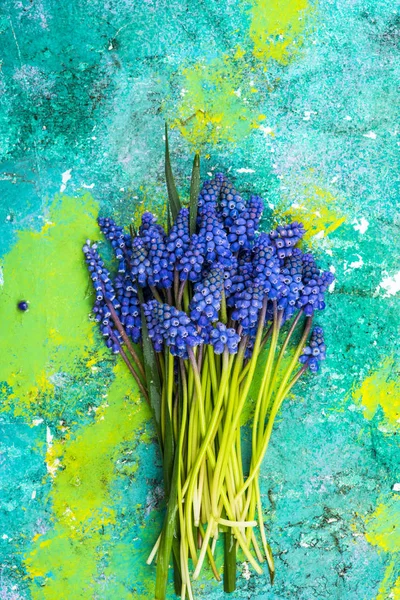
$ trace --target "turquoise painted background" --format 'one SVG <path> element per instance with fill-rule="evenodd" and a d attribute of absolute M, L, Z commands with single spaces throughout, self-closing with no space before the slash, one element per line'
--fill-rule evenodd
<path fill-rule="evenodd" d="M 232 0 L 226 2 L 182 0 L 72 0 L 66 4 L 52 0 L 2 0 L 0 22 L 0 324 L 1 433 L 0 438 L 0 599 L 118 600 L 151 598 L 155 570 L 144 562 L 158 534 L 163 508 L 160 464 L 149 415 L 123 367 L 104 348 L 90 317 L 90 292 L 80 249 L 85 238 L 100 239 L 95 220 L 98 214 L 110 215 L 122 223 L 136 222 L 143 210 L 159 210 L 166 196 L 163 175 L 163 122 L 168 119 L 178 188 L 187 193 L 193 151 L 201 151 L 203 177 L 216 170 L 228 171 L 242 191 L 262 193 L 270 207 L 270 220 L 290 216 L 301 219 L 308 228 L 307 242 L 325 268 L 330 265 L 338 276 L 326 311 L 319 321 L 326 331 L 330 354 L 320 374 L 300 384 L 279 415 L 261 481 L 269 538 L 276 557 L 277 577 L 274 587 L 241 564 L 237 598 L 320 600 L 400 599 L 400 512 L 398 343 L 400 278 L 398 168 L 399 152 L 399 14 L 394 3 L 381 0 Z M 196 588 L 199 598 L 223 599 L 222 587 L 205 578 Z M 24 315 L 15 309 L 18 300 L 29 299 L 31 309 Z"/>

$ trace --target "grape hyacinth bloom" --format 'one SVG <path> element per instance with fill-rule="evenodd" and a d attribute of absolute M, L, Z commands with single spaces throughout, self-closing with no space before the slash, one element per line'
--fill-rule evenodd
<path fill-rule="evenodd" d="M 195 293 L 189 307 L 191 319 L 201 327 L 204 327 L 218 320 L 218 315 L 221 303 L 223 283 L 223 271 L 220 264 L 215 264 L 210 270 L 205 279 L 194 286 Z"/>
<path fill-rule="evenodd" d="M 302 308 L 307 316 L 311 316 L 315 310 L 323 310 L 325 307 L 325 293 L 329 286 L 334 280 L 334 275 L 329 271 L 325 271 L 321 272 L 317 266 L 313 257 L 311 254 L 304 254 L 302 258 L 303 263 L 302 280 L 303 286 L 299 297 L 297 301 L 297 307 Z"/>
<path fill-rule="evenodd" d="M 274 230 L 270 232 L 270 238 L 273 244 L 276 248 L 278 257 L 282 260 L 291 255 L 295 246 L 300 240 L 304 236 L 305 230 L 302 223 L 293 222 L 288 224 L 280 225 Z"/>
<path fill-rule="evenodd" d="M 210 335 L 210 342 L 212 345 L 216 354 L 221 354 L 226 347 L 230 354 L 235 354 L 237 350 L 240 339 L 240 335 L 236 333 L 235 328 L 228 328 L 224 323 L 218 322 L 215 328 L 212 328 Z"/>
<path fill-rule="evenodd" d="M 190 241 L 189 230 L 189 210 L 186 208 L 182 208 L 179 212 L 175 222 L 171 229 L 166 242 L 166 247 L 170 255 L 170 260 L 175 263 L 178 259 L 182 258 L 185 253 L 189 248 Z"/>
<path fill-rule="evenodd" d="M 119 262 L 119 267 L 118 269 L 120 273 L 125 273 L 127 268 L 126 265 L 126 259 L 129 259 L 131 246 L 131 237 L 127 234 L 124 233 L 124 229 L 116 224 L 112 219 L 99 217 L 98 222 L 99 226 L 103 234 L 110 242 L 116 258 Z"/>
<path fill-rule="evenodd" d="M 319 363 L 326 358 L 326 346 L 324 340 L 324 333 L 322 327 L 314 327 L 311 336 L 309 344 L 304 349 L 298 361 L 306 366 L 313 372 L 317 372 L 319 369 Z"/>
<path fill-rule="evenodd" d="M 193 348 L 203 343 L 202 339 L 198 333 L 194 324 L 185 312 L 177 310 L 176 308 L 167 304 L 159 304 L 155 299 L 144 304 L 144 311 L 147 323 L 150 338 L 157 340 L 158 348 L 161 338 L 169 348 L 172 355 L 182 358 L 188 358 L 188 348 Z"/>

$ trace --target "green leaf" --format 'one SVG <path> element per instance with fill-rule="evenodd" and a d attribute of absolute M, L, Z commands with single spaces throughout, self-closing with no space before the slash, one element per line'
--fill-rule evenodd
<path fill-rule="evenodd" d="M 181 207 L 181 204 L 178 193 L 175 183 L 173 175 L 171 166 L 169 150 L 168 133 L 168 128 L 166 123 L 165 126 L 165 172 L 169 203 L 171 209 L 172 219 L 175 220 L 178 213 Z"/>
<path fill-rule="evenodd" d="M 200 157 L 198 153 L 196 153 L 194 158 L 193 165 L 191 181 L 190 192 L 190 235 L 196 232 L 196 223 L 198 208 L 198 199 L 200 188 Z"/>
<path fill-rule="evenodd" d="M 142 337 L 144 364 L 147 384 L 149 394 L 150 404 L 154 417 L 158 436 L 161 444 L 161 385 L 155 353 L 153 346 L 148 334 L 146 319 L 144 314 L 143 305 L 144 301 L 143 292 L 139 285 L 137 287 L 141 310 L 142 333 Z"/>

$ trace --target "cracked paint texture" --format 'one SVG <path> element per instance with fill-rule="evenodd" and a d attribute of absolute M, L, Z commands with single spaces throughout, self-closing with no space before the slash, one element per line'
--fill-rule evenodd
<path fill-rule="evenodd" d="M 171 123 L 172 159 L 180 192 L 187 194 L 193 151 L 201 151 L 203 177 L 217 170 L 227 171 L 244 193 L 261 193 L 266 200 L 265 230 L 282 217 L 302 220 L 308 229 L 306 240 L 324 267 L 333 269 L 337 277 L 320 323 L 325 328 L 329 354 L 319 375 L 301 382 L 282 408 L 262 470 L 261 485 L 269 540 L 276 558 L 277 576 L 272 589 L 267 578 L 251 575 L 246 564 L 240 564 L 237 598 L 260 600 L 375 600 L 400 599 L 399 307 L 400 277 L 398 177 L 399 141 L 398 131 L 399 17 L 395 4 L 380 0 L 233 0 L 227 2 L 94 0 L 57 3 L 46 0 L 3 1 L 0 10 L 0 490 L 0 598 L 7 600 L 100 600 L 151 599 L 155 570 L 144 563 L 157 537 L 164 511 L 160 462 L 150 417 L 122 364 L 106 351 L 89 315 L 92 297 L 80 249 L 86 238 L 101 239 L 96 224 L 97 215 L 109 215 L 122 223 L 136 222 L 144 210 L 164 210 L 163 121 Z M 206 577 L 194 587 L 198 598 L 223 599 L 222 587 Z M 15 309 L 19 299 L 29 300 L 29 312 L 22 314 Z"/>

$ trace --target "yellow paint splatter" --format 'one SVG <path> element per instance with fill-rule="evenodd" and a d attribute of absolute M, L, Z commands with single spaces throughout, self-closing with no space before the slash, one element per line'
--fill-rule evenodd
<path fill-rule="evenodd" d="M 216 145 L 221 142 L 235 143 L 249 135 L 252 130 L 259 127 L 259 88 L 256 83 L 272 59 L 285 66 L 296 53 L 304 41 L 306 18 L 312 11 L 308 0 L 252 0 L 249 11 L 250 17 L 249 39 L 243 44 L 237 46 L 231 54 L 223 54 L 209 61 L 202 60 L 182 70 L 182 99 L 178 108 L 178 116 L 174 123 L 179 129 L 184 137 L 199 150 L 206 144 Z M 243 46 L 248 45 L 250 39 L 251 50 L 247 51 Z"/>
<path fill-rule="evenodd" d="M 116 514 L 114 507 L 118 499 L 112 492 L 112 486 L 117 476 L 115 464 L 120 455 L 121 445 L 132 440 L 143 440 L 140 430 L 151 415 L 144 401 L 136 401 L 136 392 L 132 391 L 133 384 L 131 376 L 124 364 L 118 363 L 114 369 L 115 378 L 108 391 L 108 406 L 92 424 L 82 427 L 74 434 L 67 434 L 66 439 L 53 442 L 53 453 L 61 460 L 62 470 L 57 471 L 50 494 L 54 526 L 44 536 L 34 536 L 32 550 L 25 560 L 28 575 L 32 578 L 31 591 L 33 600 L 52 600 L 56 598 L 76 598 L 88 600 L 96 596 L 98 568 L 106 553 L 104 542 L 110 538 L 104 527 L 115 522 Z M 133 594 L 121 587 L 119 598 L 134 598 Z M 131 573 L 131 579 L 134 583 L 135 574 Z"/>
<path fill-rule="evenodd" d="M 292 220 L 297 220 L 304 224 L 306 231 L 304 238 L 305 241 L 311 244 L 317 239 L 326 237 L 340 227 L 346 221 L 346 216 L 339 213 L 336 207 L 336 198 L 331 192 L 316 185 L 309 185 L 304 188 L 302 195 L 304 199 L 299 203 L 293 203 L 287 210 L 283 207 L 287 204 L 287 200 L 283 199 L 281 204 L 276 207 L 275 214 L 277 220 L 281 220 L 282 215 L 288 217 Z"/>
<path fill-rule="evenodd" d="M 380 550 L 390 554 L 391 560 L 385 571 L 385 574 L 380 586 L 376 600 L 399 600 L 400 596 L 400 577 L 398 577 L 400 566 L 400 496 L 395 496 L 387 502 L 383 502 L 378 505 L 375 511 L 366 523 L 367 529 L 366 534 L 366 538 L 369 543 L 375 546 Z"/>
<path fill-rule="evenodd" d="M 8 324 L 3 330 L 0 341 L 0 353 L 8 359 L 0 361 L 0 381 L 4 381 L 12 388 L 12 392 L 1 405 L 3 410 L 14 410 L 15 414 L 28 418 L 35 415 L 45 416 L 50 407 L 41 406 L 37 399 L 54 388 L 50 378 L 59 371 L 68 372 L 79 358 L 85 355 L 87 346 L 93 340 L 93 325 L 88 318 L 92 302 L 87 295 L 88 279 L 81 248 L 87 237 L 99 238 L 99 233 L 96 221 L 98 206 L 89 193 L 79 197 L 58 196 L 50 209 L 49 221 L 40 232 L 23 231 L 19 233 L 17 243 L 5 257 L 3 267 L 4 283 L 0 305 L 0 321 Z M 22 313 L 16 309 L 17 302 L 23 299 L 29 301 L 29 311 Z"/>
<path fill-rule="evenodd" d="M 307 18 L 312 9 L 308 0 L 252 0 L 249 12 L 251 19 L 249 35 L 253 43 L 253 55 L 265 65 L 272 59 L 285 66 L 298 51 L 304 40 L 304 32 Z"/>
<path fill-rule="evenodd" d="M 365 407 L 364 416 L 368 419 L 372 419 L 379 407 L 381 407 L 387 424 L 394 430 L 399 427 L 400 419 L 400 386 L 399 382 L 395 377 L 395 366 L 393 358 L 387 358 L 378 369 L 366 378 L 358 389 L 354 391 L 353 396 L 355 401 L 360 403 Z"/>

